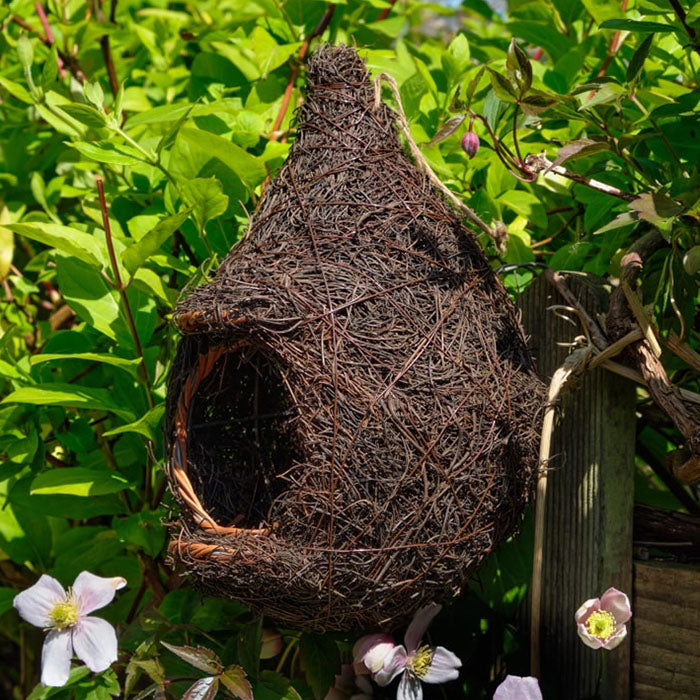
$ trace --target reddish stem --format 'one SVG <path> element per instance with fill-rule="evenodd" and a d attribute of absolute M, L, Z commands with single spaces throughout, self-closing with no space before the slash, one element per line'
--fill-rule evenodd
<path fill-rule="evenodd" d="M 377 21 L 381 21 L 385 19 L 388 16 L 396 1 L 397 0 L 389 0 L 391 7 L 386 8 L 382 10 L 377 19 Z"/>
<path fill-rule="evenodd" d="M 318 24 L 311 33 L 304 41 L 299 50 L 297 61 L 290 74 L 285 90 L 280 110 L 273 125 L 270 140 L 274 141 L 278 140 L 281 134 L 278 133 L 287 111 L 296 80 L 299 74 L 301 65 L 308 52 L 312 40 L 324 32 L 331 20 L 335 9 L 335 5 L 328 5 L 324 14 Z"/>

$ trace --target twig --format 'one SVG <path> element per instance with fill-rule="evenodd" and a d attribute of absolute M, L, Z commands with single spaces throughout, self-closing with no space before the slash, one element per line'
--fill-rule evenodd
<path fill-rule="evenodd" d="M 104 181 L 97 176 L 96 181 L 98 191 L 103 222 L 112 271 L 115 279 L 114 285 L 120 295 L 125 312 L 128 327 L 138 356 L 140 360 L 139 369 L 146 393 L 147 400 L 150 410 L 155 405 L 150 388 L 150 381 L 142 347 L 135 324 L 130 304 L 126 292 L 126 287 L 122 281 L 114 249 L 106 202 L 104 194 Z"/>
<path fill-rule="evenodd" d="M 540 154 L 530 154 L 525 159 L 525 165 L 534 173 L 544 172 L 545 177 L 550 172 L 560 175 L 590 188 L 627 201 L 632 201 L 636 199 L 637 195 L 625 192 L 616 187 L 584 176 L 569 170 L 562 166 L 556 165 L 548 159 L 544 153 Z"/>
<path fill-rule="evenodd" d="M 698 38 L 695 29 L 687 24 L 685 11 L 678 0 L 668 0 L 675 13 L 689 37 L 691 41 L 692 48 L 700 54 L 700 46 L 698 43 Z"/>
<path fill-rule="evenodd" d="M 45 32 L 47 41 L 48 41 L 49 45 L 53 45 L 55 41 L 52 31 L 42 4 L 38 0 L 35 4 L 35 8 Z M 58 71 L 61 78 L 65 77 L 65 71 L 62 59 L 59 56 L 58 61 Z"/>
<path fill-rule="evenodd" d="M 301 65 L 307 54 L 312 40 L 324 32 L 331 20 L 335 10 L 335 4 L 329 4 L 323 16 L 315 28 L 303 42 L 299 50 L 296 63 L 292 69 L 286 86 L 280 110 L 273 124 L 269 140 L 274 141 L 278 140 L 282 134 L 279 130 L 284 120 L 289 104 L 296 80 L 300 71 Z"/>
<path fill-rule="evenodd" d="M 396 1 L 397 0 L 388 0 L 391 6 L 384 9 L 381 12 L 377 18 L 377 21 L 381 21 L 385 19 L 388 16 Z"/>
<path fill-rule="evenodd" d="M 398 86 L 393 77 L 382 72 L 375 79 L 375 110 L 381 103 L 381 81 L 387 82 L 392 92 L 397 106 L 399 124 L 417 166 L 425 173 L 432 185 L 446 197 L 450 203 L 472 223 L 494 240 L 498 250 L 502 252 L 505 248 L 505 243 L 507 232 L 504 225 L 498 222 L 491 228 L 469 207 L 458 199 L 441 181 L 435 174 L 424 156 L 411 136 L 409 125 L 404 111 Z"/>
<path fill-rule="evenodd" d="M 86 77 L 76 58 L 58 49 L 57 50 L 58 57 L 80 83 L 85 83 Z M 13 15 L 10 20 L 27 31 L 36 35 L 40 41 L 50 48 L 52 44 L 48 37 L 37 30 L 20 17 Z"/>
<path fill-rule="evenodd" d="M 109 34 L 104 34 L 100 39 L 100 45 L 103 58 L 108 75 L 110 87 L 113 97 L 116 97 L 119 90 L 119 83 L 112 55 Z M 95 0 L 94 6 L 95 8 L 95 17 L 99 23 L 105 23 L 105 16 L 102 7 L 102 0 Z M 116 0 L 112 0 L 110 12 L 110 20 L 113 24 L 116 10 Z"/>
<path fill-rule="evenodd" d="M 597 75 L 597 77 L 601 77 L 605 76 L 608 68 L 619 48 L 621 44 L 620 40 L 621 32 L 620 30 L 616 30 L 613 35 L 605 58 Z M 621 11 L 624 13 L 627 9 L 628 0 L 622 0 Z"/>

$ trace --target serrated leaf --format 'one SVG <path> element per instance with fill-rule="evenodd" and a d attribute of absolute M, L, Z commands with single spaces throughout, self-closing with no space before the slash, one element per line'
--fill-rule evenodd
<path fill-rule="evenodd" d="M 532 67 L 528 58 L 524 51 L 517 46 L 514 37 L 510 43 L 507 53 L 506 62 L 506 68 L 510 82 L 517 86 L 521 97 L 528 91 L 532 83 Z"/>
<path fill-rule="evenodd" d="M 465 120 L 467 115 L 465 114 L 460 114 L 449 118 L 436 133 L 429 143 L 430 146 L 434 145 L 447 138 L 453 134 Z"/>
<path fill-rule="evenodd" d="M 40 385 L 23 387 L 12 392 L 2 400 L 2 403 L 17 403 L 43 406 L 52 405 L 90 410 L 99 410 L 113 413 L 123 417 L 128 420 L 133 420 L 134 416 L 132 412 L 121 407 L 114 400 L 111 392 L 105 389 L 81 386 L 77 384 L 45 383 Z"/>
<path fill-rule="evenodd" d="M 177 646 L 161 641 L 161 644 L 177 656 L 196 668 L 205 672 L 215 674 L 220 674 L 224 668 L 217 654 L 213 651 L 205 647 Z"/>
<path fill-rule="evenodd" d="M 124 250 L 121 257 L 125 267 L 132 274 L 152 255 L 158 251 L 163 244 L 184 222 L 189 216 L 191 209 L 187 209 L 166 217 L 159 221 L 154 228 L 144 235 L 141 239 Z"/>
<path fill-rule="evenodd" d="M 33 479 L 30 486 L 30 495 L 53 495 L 57 494 L 83 497 L 98 496 L 116 493 L 130 487 L 129 481 L 119 474 L 109 471 L 100 471 L 82 467 L 67 467 L 65 468 L 57 468 L 43 472 Z"/>
<path fill-rule="evenodd" d="M 94 236 L 63 225 L 37 222 L 38 223 L 21 223 L 5 224 L 7 228 L 15 233 L 26 237 L 62 251 L 98 269 L 102 267 L 100 246 Z"/>
<path fill-rule="evenodd" d="M 568 160 L 588 156 L 596 153 L 610 150 L 610 145 L 603 141 L 596 141 L 584 138 L 570 143 L 561 148 L 555 160 L 550 168 L 560 165 Z"/>
<path fill-rule="evenodd" d="M 182 697 L 182 700 L 213 700 L 218 690 L 219 681 L 217 677 L 207 677 L 197 681 L 186 691 Z"/>
<path fill-rule="evenodd" d="M 626 78 L 628 82 L 635 82 L 641 73 L 642 69 L 650 50 L 654 36 L 654 34 L 652 33 L 642 42 L 633 55 L 629 63 L 626 74 Z"/>
<path fill-rule="evenodd" d="M 491 81 L 494 92 L 499 99 L 505 102 L 511 103 L 515 103 L 518 94 L 516 89 L 507 78 L 493 69 L 487 68 L 488 69 Z"/>
<path fill-rule="evenodd" d="M 225 670 L 219 677 L 220 682 L 235 696 L 244 700 L 253 700 L 252 686 L 248 680 L 245 672 L 243 668 L 236 665 L 232 665 Z"/>

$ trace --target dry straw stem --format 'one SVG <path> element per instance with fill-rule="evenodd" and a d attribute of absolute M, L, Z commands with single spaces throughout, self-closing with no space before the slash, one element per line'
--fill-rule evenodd
<path fill-rule="evenodd" d="M 398 112 L 398 123 L 403 133 L 415 162 L 418 166 L 428 177 L 432 185 L 446 197 L 450 203 L 472 223 L 494 240 L 497 248 L 500 252 L 504 251 L 507 238 L 507 231 L 502 223 L 498 222 L 491 228 L 469 207 L 458 199 L 440 180 L 434 172 L 412 137 L 403 106 L 399 88 L 394 78 L 388 74 L 382 73 L 375 78 L 375 109 L 381 104 L 381 83 L 384 82 L 388 84 L 392 92 Z"/>
<path fill-rule="evenodd" d="M 170 548 L 207 591 L 240 599 L 252 608 L 297 627 L 322 629 L 393 628 L 405 622 L 419 606 L 455 595 L 486 555 L 516 529 L 536 478 L 537 447 L 546 389 L 536 377 L 516 312 L 476 240 L 422 166 L 418 168 L 403 151 L 392 110 L 377 102 L 365 65 L 351 48 L 322 46 L 309 60 L 307 97 L 298 113 L 299 127 L 286 164 L 267 188 L 245 236 L 221 265 L 212 281 L 191 293 L 177 308 L 173 319 L 183 334 L 168 389 L 166 436 L 169 482 L 183 514 Z"/>

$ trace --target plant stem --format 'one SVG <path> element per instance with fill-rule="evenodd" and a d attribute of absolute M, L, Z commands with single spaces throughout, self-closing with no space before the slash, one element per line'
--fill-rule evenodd
<path fill-rule="evenodd" d="M 126 292 L 127 288 L 122 281 L 112 239 L 111 226 L 109 222 L 108 213 L 104 192 L 104 183 L 101 177 L 97 177 L 96 182 L 98 191 L 103 222 L 112 271 L 115 279 L 115 285 L 120 295 L 124 309 L 128 326 L 136 352 L 140 360 L 139 369 L 146 393 L 149 409 L 152 409 L 155 405 L 150 388 L 150 381 L 142 347 L 135 324 L 129 300 Z"/>
<path fill-rule="evenodd" d="M 517 134 L 517 119 L 520 107 L 519 108 L 519 104 L 516 103 L 513 114 L 512 132 L 515 150 L 517 158 L 517 163 L 518 167 L 522 170 L 524 165 L 520 150 L 519 145 Z"/>
<path fill-rule="evenodd" d="M 697 35 L 695 29 L 689 26 L 686 20 L 686 12 L 678 0 L 668 0 L 675 13 L 689 37 L 691 41 L 692 48 L 700 54 L 700 46 L 697 40 Z"/>
<path fill-rule="evenodd" d="M 300 71 L 301 64 L 308 52 L 311 41 L 324 32 L 331 20 L 335 10 L 335 4 L 329 4 L 324 14 L 318 24 L 304 41 L 300 47 L 296 62 L 290 73 L 283 97 L 282 104 L 279 112 L 273 124 L 271 134 L 269 140 L 274 141 L 278 140 L 281 135 L 279 130 L 288 109 L 295 83 Z"/>

